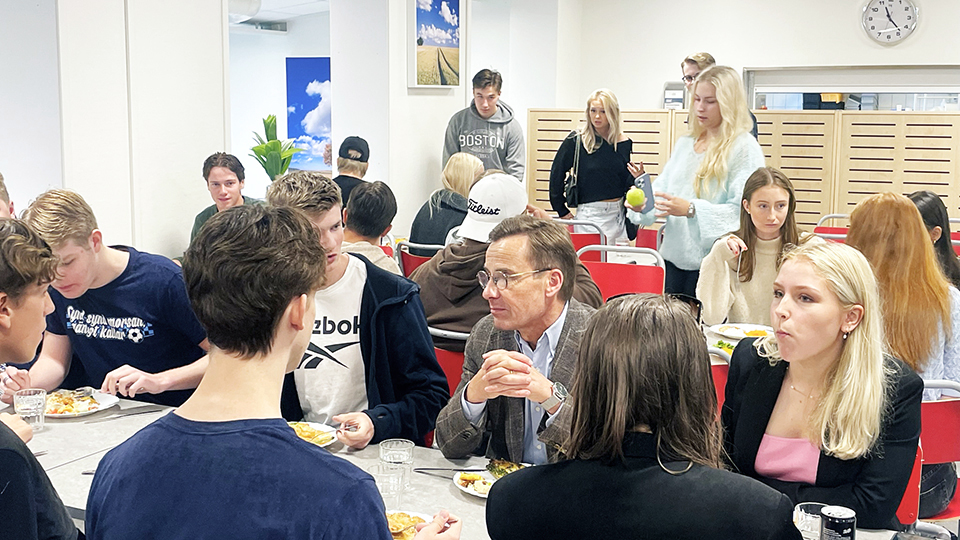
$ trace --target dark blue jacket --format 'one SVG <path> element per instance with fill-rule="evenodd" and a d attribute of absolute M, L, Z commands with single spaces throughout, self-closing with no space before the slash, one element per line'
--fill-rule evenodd
<path fill-rule="evenodd" d="M 425 435 L 433 430 L 439 412 L 450 398 L 446 378 L 437 361 L 416 283 L 381 269 L 361 255 L 350 253 L 366 264 L 367 276 L 362 295 L 360 313 L 360 344 L 365 370 L 368 409 L 364 411 L 371 418 L 375 428 L 371 445 L 390 438 L 406 438 L 422 444 Z M 286 375 L 281 402 L 281 408 L 284 418 L 291 421 L 301 420 L 303 416 L 292 373 Z"/>

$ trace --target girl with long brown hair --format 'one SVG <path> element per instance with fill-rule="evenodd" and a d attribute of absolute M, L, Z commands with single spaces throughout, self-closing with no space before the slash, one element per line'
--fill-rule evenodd
<path fill-rule="evenodd" d="M 851 223 L 846 242 L 861 251 L 870 262 L 876 274 L 883 303 L 885 339 L 891 353 L 904 361 L 924 379 L 943 379 L 960 382 L 960 292 L 948 282 L 943 273 L 928 232 L 917 206 L 905 196 L 894 193 L 881 193 L 866 198 L 856 206 L 850 217 Z M 952 463 L 923 466 L 921 485 L 920 517 L 928 517 L 943 511 L 952 498 L 956 487 L 956 469 Z M 924 399 L 935 400 L 941 397 L 941 390 L 924 390 Z"/>
<path fill-rule="evenodd" d="M 610 301 L 593 315 L 581 339 L 578 365 L 567 406 L 572 407 L 571 434 L 564 449 L 569 461 L 519 470 L 495 482 L 487 502 L 487 529 L 491 539 L 556 538 L 788 539 L 800 539 L 791 519 L 792 505 L 786 497 L 754 480 L 721 469 L 721 435 L 709 357 L 699 328 L 687 305 L 660 295 L 632 295 Z"/>
<path fill-rule="evenodd" d="M 779 261 L 786 247 L 812 241 L 823 241 L 816 236 L 801 231 L 797 225 L 795 215 L 797 200 L 792 182 L 776 168 L 760 167 L 746 180 L 741 200 L 740 225 L 737 231 L 717 241 L 701 265 L 696 297 L 703 302 L 702 320 L 710 325 L 726 322 L 770 325 L 770 291 L 777 273 Z"/>

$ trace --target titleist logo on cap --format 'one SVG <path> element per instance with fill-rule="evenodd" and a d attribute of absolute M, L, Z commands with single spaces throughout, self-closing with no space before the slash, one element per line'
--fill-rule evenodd
<path fill-rule="evenodd" d="M 501 212 L 500 208 L 492 208 L 486 207 L 472 199 L 468 199 L 468 210 L 483 215 L 497 215 Z"/>

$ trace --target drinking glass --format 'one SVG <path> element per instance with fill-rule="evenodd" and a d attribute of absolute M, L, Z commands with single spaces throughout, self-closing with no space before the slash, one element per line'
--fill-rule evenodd
<path fill-rule="evenodd" d="M 409 489 L 412 474 L 413 454 L 415 444 L 412 441 L 404 439 L 389 439 L 381 442 L 379 446 L 379 455 L 380 463 L 384 465 L 389 465 L 402 470 L 403 475 L 402 484 L 405 489 Z"/>
<path fill-rule="evenodd" d="M 385 510 L 391 512 L 399 510 L 401 505 L 401 497 L 403 489 L 403 469 L 390 464 L 377 464 L 368 468 L 367 472 L 373 476 L 378 489 L 384 502 Z"/>
<path fill-rule="evenodd" d="M 821 511 L 826 505 L 821 503 L 811 502 L 804 502 L 796 505 L 794 510 L 793 517 L 794 524 L 799 530 L 804 540 L 820 540 L 820 534 Z"/>
<path fill-rule="evenodd" d="M 34 432 L 41 430 L 44 425 L 44 416 L 46 401 L 46 391 L 42 389 L 25 389 L 15 392 L 13 401 L 15 412 L 27 423 L 31 426 Z"/>

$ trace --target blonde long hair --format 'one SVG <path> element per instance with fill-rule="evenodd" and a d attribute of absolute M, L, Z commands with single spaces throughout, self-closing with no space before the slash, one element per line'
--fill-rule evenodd
<path fill-rule="evenodd" d="M 696 174 L 695 185 L 695 194 L 698 199 L 722 185 L 728 171 L 727 158 L 735 141 L 739 135 L 752 129 L 752 122 L 746 100 L 744 87 L 737 72 L 732 68 L 725 66 L 713 66 L 699 73 L 693 89 L 694 96 L 699 85 L 709 83 L 715 87 L 717 100 L 722 118 L 719 135 L 710 141 Z M 695 141 L 707 130 L 696 121 L 695 100 L 691 100 L 688 116 L 688 124 L 691 130 L 690 134 Z"/>
<path fill-rule="evenodd" d="M 446 164 L 442 172 L 441 179 L 443 185 L 446 189 L 459 194 L 466 198 L 468 197 L 470 188 L 475 181 L 480 178 L 484 171 L 482 161 L 474 155 L 463 152 L 458 152 L 451 155 Z"/>
<path fill-rule="evenodd" d="M 829 288 L 837 297 L 844 310 L 858 305 L 864 309 L 862 319 L 844 340 L 839 359 L 835 362 L 826 375 L 825 387 L 815 411 L 808 421 L 806 432 L 815 436 L 821 449 L 828 454 L 843 460 L 858 458 L 870 452 L 879 438 L 883 416 L 889 404 L 887 394 L 892 374 L 884 368 L 883 326 L 877 282 L 867 259 L 858 250 L 843 244 L 826 242 L 822 243 L 807 243 L 785 253 L 783 262 L 792 261 L 810 264 L 818 276 L 825 280 Z M 772 366 L 782 361 L 775 336 L 760 339 L 755 345 L 760 355 L 767 358 Z"/>
<path fill-rule="evenodd" d="M 616 150 L 616 144 L 623 136 L 619 105 L 618 101 L 613 92 L 607 89 L 597 89 L 587 98 L 585 110 L 586 124 L 580 129 L 580 134 L 584 148 L 588 153 L 592 153 L 600 147 L 602 142 L 591 121 L 590 114 L 591 102 L 598 100 L 602 103 L 609 125 L 608 135 L 605 140 Z"/>
<path fill-rule="evenodd" d="M 862 200 L 854 209 L 850 217 L 850 227 L 846 243 L 862 252 L 875 270 L 883 303 L 884 326 L 887 343 L 893 355 L 907 363 L 915 371 L 923 371 L 941 328 L 948 338 L 952 331 L 949 289 L 949 284 L 943 274 L 919 210 L 908 198 L 900 194 L 887 192 L 873 195 Z"/>

